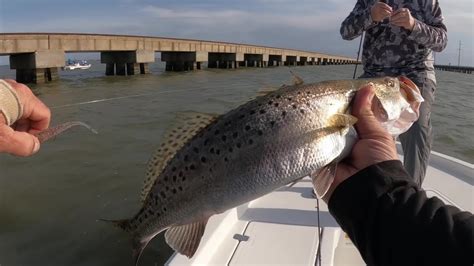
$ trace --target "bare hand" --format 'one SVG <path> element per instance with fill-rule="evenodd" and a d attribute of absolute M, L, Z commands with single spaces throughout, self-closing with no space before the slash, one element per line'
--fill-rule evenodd
<path fill-rule="evenodd" d="M 369 85 L 360 89 L 355 98 L 352 114 L 358 118 L 358 121 L 355 125 L 359 139 L 355 144 L 349 156 L 344 160 L 338 164 L 335 178 L 328 192 L 323 199 L 327 202 L 335 189 L 339 184 L 351 176 L 371 165 L 381 162 L 391 160 L 398 160 L 396 148 L 393 138 L 381 125 L 372 111 L 372 104 L 376 105 L 377 98 L 374 97 L 374 88 Z"/>
<path fill-rule="evenodd" d="M 401 8 L 396 11 L 391 15 L 390 19 L 390 23 L 397 26 L 402 27 L 410 31 L 412 31 L 414 27 L 415 23 L 415 19 L 413 18 L 409 9 L 405 8 Z"/>
<path fill-rule="evenodd" d="M 374 4 L 371 9 L 371 16 L 373 21 L 375 22 L 379 22 L 386 18 L 391 16 L 392 12 L 392 8 L 388 5 L 384 3 L 380 2 L 378 2 Z"/>
<path fill-rule="evenodd" d="M 19 156 L 29 156 L 39 151 L 40 145 L 38 138 L 32 135 L 50 127 L 49 126 L 51 115 L 49 108 L 38 99 L 27 86 L 24 85 L 13 80 L 4 80 L 10 84 L 17 93 L 21 104 L 23 107 L 23 113 L 20 119 L 14 123 L 10 128 L 7 124 L 2 114 L 0 117 L 0 152 L 4 152 Z"/>

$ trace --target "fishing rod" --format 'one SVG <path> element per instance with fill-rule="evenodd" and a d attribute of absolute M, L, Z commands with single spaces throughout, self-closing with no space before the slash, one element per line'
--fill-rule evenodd
<path fill-rule="evenodd" d="M 353 79 L 355 79 L 356 74 L 359 60 L 361 51 L 362 49 L 362 44 L 365 37 L 365 31 L 363 31 L 363 33 L 361 35 L 358 51 L 357 56 L 357 58 L 353 75 Z M 380 0 L 377 2 L 386 3 L 387 5 L 387 1 L 385 0 Z M 375 25 L 371 25 L 373 26 L 369 26 L 369 28 L 371 28 Z"/>
<path fill-rule="evenodd" d="M 319 200 L 318 196 L 315 196 L 316 200 L 317 206 L 316 204 L 317 212 L 317 219 L 318 237 L 318 247 L 316 255 L 315 266 L 322 266 L 322 256 L 321 252 L 322 238 L 322 231 L 320 221 L 320 209 Z"/>
<path fill-rule="evenodd" d="M 362 47 L 363 40 L 365 35 L 365 31 L 364 31 L 361 36 L 358 50 L 356 62 L 354 71 L 353 75 L 353 79 L 355 79 L 356 74 L 359 60 L 360 56 L 360 54 Z"/>

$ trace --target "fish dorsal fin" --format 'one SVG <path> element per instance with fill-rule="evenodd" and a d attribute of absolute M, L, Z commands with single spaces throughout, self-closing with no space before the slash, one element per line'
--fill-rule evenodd
<path fill-rule="evenodd" d="M 266 86 L 264 87 L 257 92 L 257 97 L 260 96 L 264 96 L 277 90 L 281 88 L 279 88 L 268 86 Z"/>
<path fill-rule="evenodd" d="M 142 203 L 148 194 L 156 179 L 161 173 L 169 161 L 186 142 L 202 129 L 214 121 L 218 115 L 214 114 L 209 114 L 194 112 L 181 112 L 177 114 L 176 119 L 166 132 L 158 149 L 154 153 L 148 163 L 146 174 L 146 176 L 141 194 Z"/>
<path fill-rule="evenodd" d="M 290 73 L 291 73 L 293 77 L 292 81 L 293 85 L 300 85 L 304 84 L 304 82 L 302 78 L 297 75 L 292 71 L 290 69 Z"/>
<path fill-rule="evenodd" d="M 279 87 L 277 87 L 270 85 L 265 85 L 257 91 L 257 97 L 262 96 L 264 96 L 268 94 L 278 90 L 286 86 L 287 85 L 283 85 Z"/>
<path fill-rule="evenodd" d="M 185 255 L 190 258 L 194 255 L 196 251 L 199 246 L 200 241 L 204 233 L 208 218 L 193 223 L 177 226 L 173 226 L 168 229 L 165 234 L 165 239 L 168 245 L 181 254 Z"/>
<path fill-rule="evenodd" d="M 313 173 L 311 173 L 311 175 L 313 186 L 317 196 L 321 198 L 325 196 L 334 180 L 336 174 L 337 162 L 333 162 L 328 165 L 319 169 Z"/>
<path fill-rule="evenodd" d="M 266 95 L 278 90 L 286 88 L 291 86 L 284 84 L 283 84 L 279 87 L 269 86 L 265 86 L 260 89 L 257 93 L 257 97 L 262 96 L 266 96 Z"/>

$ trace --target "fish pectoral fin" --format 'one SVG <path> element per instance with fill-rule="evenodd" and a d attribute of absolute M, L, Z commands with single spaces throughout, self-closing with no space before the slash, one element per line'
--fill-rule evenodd
<path fill-rule="evenodd" d="M 337 162 L 333 162 L 328 165 L 314 172 L 310 175 L 312 179 L 313 186 L 317 196 L 321 198 L 325 196 L 334 180 L 336 174 Z"/>
<path fill-rule="evenodd" d="M 293 85 L 300 85 L 304 84 L 304 82 L 302 78 L 294 73 L 294 72 L 290 70 L 290 72 L 292 75 L 293 76 L 292 81 Z"/>
<path fill-rule="evenodd" d="M 356 117 L 349 114 L 333 114 L 329 119 L 328 123 L 328 127 L 340 127 L 344 128 L 349 127 L 353 125 L 357 122 L 357 118 Z"/>
<path fill-rule="evenodd" d="M 165 133 L 162 139 L 161 143 L 148 162 L 147 170 L 141 194 L 142 203 L 144 201 L 155 181 L 161 173 L 169 161 L 185 143 L 202 129 L 214 121 L 219 116 L 216 114 L 212 114 L 193 112 L 178 112 L 175 120 Z"/>
<path fill-rule="evenodd" d="M 313 140 L 319 140 L 326 136 L 333 134 L 337 132 L 342 135 L 346 135 L 350 130 L 350 129 L 357 121 L 357 117 L 347 114 L 334 114 L 326 121 L 325 126 L 311 131 L 310 134 Z"/>
<path fill-rule="evenodd" d="M 192 223 L 178 226 L 173 226 L 168 229 L 165 234 L 165 239 L 168 245 L 181 254 L 186 255 L 189 259 L 194 255 L 199 246 L 200 241 L 204 233 L 208 218 Z"/>

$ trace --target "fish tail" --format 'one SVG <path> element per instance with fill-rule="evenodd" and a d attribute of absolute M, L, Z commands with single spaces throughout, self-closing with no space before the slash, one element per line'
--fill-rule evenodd
<path fill-rule="evenodd" d="M 132 238 L 133 256 L 135 264 L 136 265 L 138 265 L 138 262 L 140 257 L 143 252 L 143 251 L 149 242 L 152 238 L 148 238 L 142 239 L 132 232 L 131 223 L 131 219 L 111 220 L 103 219 L 99 219 L 99 220 L 110 224 L 121 229 L 126 232 L 131 234 Z"/>

